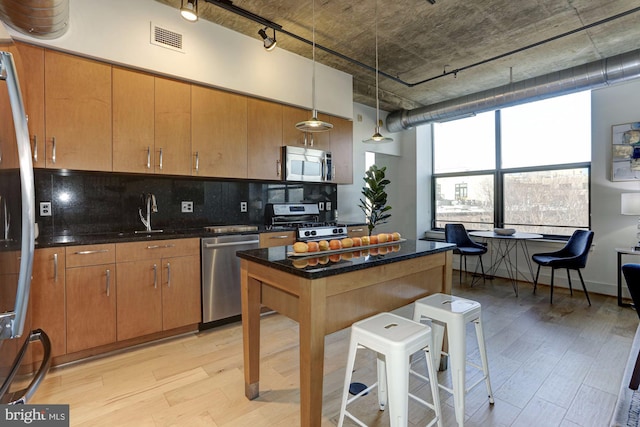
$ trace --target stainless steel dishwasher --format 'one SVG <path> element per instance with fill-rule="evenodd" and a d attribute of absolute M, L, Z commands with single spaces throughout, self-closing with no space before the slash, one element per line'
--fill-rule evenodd
<path fill-rule="evenodd" d="M 250 249 L 259 247 L 259 235 L 255 234 L 247 235 L 227 235 L 202 239 L 201 261 L 202 269 L 202 305 L 203 311 L 202 315 L 203 329 L 213 322 L 239 316 L 241 312 L 240 279 L 240 260 L 236 255 L 236 251 Z"/>

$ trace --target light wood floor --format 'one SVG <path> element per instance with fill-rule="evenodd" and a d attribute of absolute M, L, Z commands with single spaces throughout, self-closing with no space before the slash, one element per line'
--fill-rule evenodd
<path fill-rule="evenodd" d="M 52 370 L 30 403 L 70 404 L 71 426 L 278 426 L 299 426 L 299 416 L 297 324 L 277 314 L 265 317 L 262 322 L 261 397 L 249 402 L 244 396 L 241 330 L 239 323 L 162 342 L 110 356 Z M 468 394 L 465 427 L 523 426 L 602 427 L 609 423 L 638 320 L 634 310 L 617 307 L 615 298 L 591 294 L 593 306 L 589 308 L 582 292 L 575 292 L 573 297 L 561 289 L 555 291 L 553 306 L 549 304 L 549 287 L 541 287 L 534 297 L 529 284 L 521 283 L 518 299 L 507 282 L 497 279 L 472 287 L 454 282 L 454 294 L 481 301 L 495 405 L 489 406 L 482 384 Z M 323 426 L 336 426 L 345 369 L 348 329 L 327 336 L 324 385 Z M 388 414 L 377 410 L 373 392 L 353 408 L 370 426 L 388 426 Z M 373 355 L 363 352 L 358 357 L 354 380 L 371 384 L 375 379 L 375 364 Z M 455 426 L 452 397 L 441 391 L 445 426 Z M 431 414 L 412 403 L 410 407 L 411 426 L 425 425 Z M 472 359 L 478 359 L 474 334 L 470 325 L 467 339 Z M 412 388 L 427 397 L 428 387 L 412 382 Z M 449 383 L 447 371 L 439 373 L 441 383 Z"/>

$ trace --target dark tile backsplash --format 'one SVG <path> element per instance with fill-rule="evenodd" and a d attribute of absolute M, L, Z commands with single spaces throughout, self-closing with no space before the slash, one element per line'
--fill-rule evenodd
<path fill-rule="evenodd" d="M 269 182 L 233 180 L 222 180 L 187 177 L 172 177 L 74 171 L 54 171 L 35 169 L 35 175 L 37 212 L 36 220 L 39 224 L 41 234 L 53 236 L 108 233 L 124 231 L 145 230 L 137 210 L 142 207 L 143 216 L 146 211 L 142 194 L 153 193 L 156 197 L 158 212 L 151 215 L 152 227 L 174 230 L 203 227 L 209 225 L 251 224 L 264 225 L 264 208 L 266 203 L 281 202 L 308 202 L 331 201 L 334 210 L 321 213 L 320 221 L 329 221 L 334 219 L 337 206 L 337 185 L 331 184 Z M 52 217 L 39 216 L 39 202 L 52 201 Z M 193 213 L 181 213 L 181 201 L 193 201 Z M 248 212 L 240 213 L 240 204 L 243 200 L 248 203 Z"/>

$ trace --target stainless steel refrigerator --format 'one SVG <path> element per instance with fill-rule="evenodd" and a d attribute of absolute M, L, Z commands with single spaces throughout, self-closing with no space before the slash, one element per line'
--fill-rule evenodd
<path fill-rule="evenodd" d="M 50 364 L 50 341 L 42 329 L 33 330 L 28 312 L 34 251 L 35 229 L 35 193 L 30 141 L 25 110 L 13 56 L 0 48 L 0 126 L 0 403 L 5 404 L 27 403 L 45 376 Z M 42 362 L 34 362 L 31 356 L 32 347 L 42 345 L 44 356 Z M 32 325 L 40 328 L 47 325 Z"/>

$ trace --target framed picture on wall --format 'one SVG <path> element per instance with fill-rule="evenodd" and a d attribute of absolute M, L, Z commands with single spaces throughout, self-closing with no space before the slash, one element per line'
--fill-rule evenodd
<path fill-rule="evenodd" d="M 632 122 L 630 123 L 620 124 L 612 126 L 612 165 L 611 176 L 612 181 L 625 181 L 640 180 L 640 122 Z"/>

